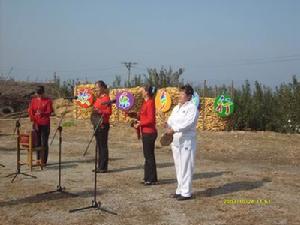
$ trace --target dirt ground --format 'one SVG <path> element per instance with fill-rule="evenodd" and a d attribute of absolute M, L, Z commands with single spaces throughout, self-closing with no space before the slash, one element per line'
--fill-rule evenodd
<path fill-rule="evenodd" d="M 197 148 L 193 186 L 193 200 L 179 202 L 168 196 L 175 191 L 176 184 L 174 167 L 170 147 L 161 147 L 157 140 L 156 157 L 160 184 L 146 187 L 139 183 L 143 177 L 143 157 L 140 143 L 136 138 L 136 134 L 129 126 L 123 125 L 113 126 L 110 131 L 109 146 L 110 154 L 109 173 L 97 175 L 98 179 L 98 192 L 97 199 L 106 211 L 88 210 L 72 213 L 68 210 L 92 205 L 94 178 L 92 173 L 94 152 L 94 142 L 90 147 L 88 154 L 84 158 L 82 154 L 92 133 L 89 121 L 77 121 L 71 126 L 63 127 L 63 142 L 62 185 L 66 187 L 66 192 L 79 195 L 75 197 L 69 194 L 59 193 L 44 194 L 45 192 L 55 190 L 58 183 L 58 138 L 55 139 L 49 153 L 49 165 L 42 171 L 35 167 L 31 173 L 27 166 L 22 166 L 21 171 L 37 176 L 37 180 L 19 175 L 13 184 L 6 175 L 14 172 L 16 168 L 16 138 L 12 133 L 15 124 L 15 120 L 0 120 L 0 162 L 6 166 L 0 168 L 0 224 L 24 224 L 32 225 L 41 224 L 45 225 L 52 224 L 114 224 L 130 225 L 135 224 L 178 224 L 182 225 L 193 224 L 209 225 L 214 224 L 300 224 L 300 135 L 289 135 L 270 132 L 198 132 Z M 27 119 L 21 119 L 22 130 L 29 130 L 30 124 Z M 50 139 L 59 120 L 53 118 Z M 21 157 L 25 159 L 26 154 L 23 150 Z M 238 202 L 234 200 L 249 200 L 242 202 Z"/>

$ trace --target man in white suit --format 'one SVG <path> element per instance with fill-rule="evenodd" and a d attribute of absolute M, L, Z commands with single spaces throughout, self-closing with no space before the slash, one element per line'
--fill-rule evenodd
<path fill-rule="evenodd" d="M 179 103 L 177 106 L 175 106 L 167 122 L 168 127 L 166 132 L 173 135 L 173 141 L 171 145 L 176 170 L 177 184 L 177 188 L 175 194 L 172 194 L 172 198 L 173 197 L 180 201 L 185 200 L 191 199 L 192 195 L 192 179 L 194 167 L 194 162 L 196 147 L 196 126 L 199 113 L 196 106 L 191 100 L 194 93 L 193 88 L 189 85 L 185 85 L 180 88 Z"/>

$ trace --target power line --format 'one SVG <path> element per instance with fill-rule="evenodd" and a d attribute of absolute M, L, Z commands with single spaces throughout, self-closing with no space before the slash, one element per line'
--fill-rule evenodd
<path fill-rule="evenodd" d="M 86 68 L 70 70 L 54 69 L 45 69 L 31 68 L 19 67 L 15 67 L 12 69 L 19 71 L 39 72 L 50 72 L 52 73 L 53 71 L 65 73 L 69 73 L 84 72 L 94 72 L 101 71 L 110 70 L 118 68 L 122 68 L 121 67 L 120 65 L 116 66 L 109 67 L 95 68 Z"/>
<path fill-rule="evenodd" d="M 300 54 L 295 54 L 278 56 L 268 57 L 261 57 L 236 60 L 230 63 L 218 64 L 195 65 L 195 64 L 186 65 L 187 68 L 191 67 L 197 69 L 212 69 L 228 67 L 245 66 L 259 65 L 275 63 L 283 63 L 287 62 L 300 61 Z M 4 66 L 0 66 L 0 70 L 6 74 L 10 74 L 12 70 L 16 71 L 27 72 L 52 73 L 55 71 L 59 73 L 77 73 L 96 72 L 107 71 L 123 67 L 120 65 L 115 65 L 111 66 L 96 68 L 85 68 L 68 70 L 60 69 L 43 69 L 31 68 Z M 131 71 L 132 67 L 137 65 L 138 63 L 134 62 L 122 62 L 123 66 L 124 64 L 128 71 L 128 82 L 130 82 L 131 75 Z M 142 63 L 139 63 L 142 66 L 137 66 L 137 69 L 143 69 L 147 70 L 149 67 Z"/>
<path fill-rule="evenodd" d="M 289 62 L 296 61 L 300 61 L 300 57 L 294 57 L 296 58 L 283 59 L 285 58 L 280 59 L 264 60 L 260 60 L 245 62 L 238 63 L 224 64 L 212 64 L 205 66 L 206 65 L 200 66 L 190 65 L 188 66 L 193 67 L 201 69 L 210 69 L 227 67 L 242 66 L 260 65 L 274 63 Z"/>

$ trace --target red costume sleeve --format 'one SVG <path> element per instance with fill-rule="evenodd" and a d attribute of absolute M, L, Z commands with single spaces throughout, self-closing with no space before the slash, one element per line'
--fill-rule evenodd
<path fill-rule="evenodd" d="M 152 100 L 148 100 L 145 104 L 143 111 L 143 112 L 139 113 L 144 115 L 139 117 L 141 117 L 140 124 L 141 126 L 145 126 L 150 125 L 155 123 L 155 110 L 154 101 Z"/>

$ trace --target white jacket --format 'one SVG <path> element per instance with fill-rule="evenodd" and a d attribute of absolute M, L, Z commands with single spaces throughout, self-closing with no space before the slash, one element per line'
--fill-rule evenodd
<path fill-rule="evenodd" d="M 191 138 L 195 138 L 196 136 L 196 127 L 199 113 L 197 109 L 197 108 L 192 101 L 189 101 L 184 104 L 180 106 L 179 105 L 175 106 L 167 122 L 168 126 L 173 129 L 174 133 L 173 138 L 173 144 L 177 145 L 184 142 L 185 139 Z"/>

